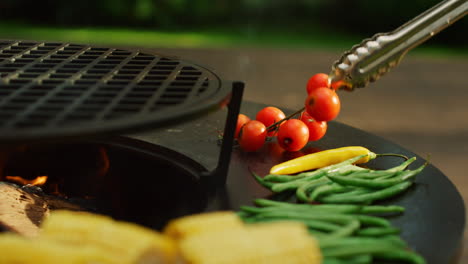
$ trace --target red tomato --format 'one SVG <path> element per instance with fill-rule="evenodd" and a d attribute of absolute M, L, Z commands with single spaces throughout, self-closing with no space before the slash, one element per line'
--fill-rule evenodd
<path fill-rule="evenodd" d="M 242 126 L 249 121 L 250 121 L 250 118 L 243 114 L 239 114 L 238 116 L 236 128 L 235 133 L 235 138 L 238 138 L 239 133 Z"/>
<path fill-rule="evenodd" d="M 264 108 L 258 112 L 256 116 L 256 120 L 261 122 L 262 123 L 267 127 L 285 118 L 285 115 L 283 111 L 278 108 L 271 106 Z M 276 131 L 271 131 L 266 135 L 270 136 L 274 136 L 276 133 Z"/>
<path fill-rule="evenodd" d="M 306 88 L 309 95 L 312 90 L 313 90 L 324 87 L 329 87 L 328 77 L 330 77 L 327 74 L 323 73 L 319 73 L 314 75 L 308 80 Z"/>
<path fill-rule="evenodd" d="M 262 147 L 266 139 L 266 128 L 264 124 L 260 122 L 255 120 L 251 120 L 246 123 L 242 127 L 239 133 L 238 141 L 241 148 L 245 151 L 249 152 L 258 150 Z"/>
<path fill-rule="evenodd" d="M 316 141 L 320 139 L 326 134 L 327 128 L 327 122 L 325 121 L 317 121 L 312 118 L 307 112 L 303 112 L 301 116 L 301 121 L 303 121 L 307 126 L 309 130 L 309 136 L 308 141 Z"/>
<path fill-rule="evenodd" d="M 338 116 L 340 109 L 340 101 L 338 96 L 336 92 L 329 88 L 319 88 L 312 91 L 307 98 L 305 102 L 305 106 L 308 113 L 311 116 L 317 121 L 328 121 L 332 120 Z"/>
<path fill-rule="evenodd" d="M 336 91 L 337 90 L 343 87 L 346 87 L 347 86 L 345 82 L 342 80 L 339 81 L 331 83 L 330 87 Z"/>
<path fill-rule="evenodd" d="M 309 131 L 305 123 L 298 119 L 290 119 L 285 121 L 279 129 L 277 137 L 278 142 L 281 147 L 288 151 L 297 151 L 303 148 L 307 144 L 309 135 Z"/>

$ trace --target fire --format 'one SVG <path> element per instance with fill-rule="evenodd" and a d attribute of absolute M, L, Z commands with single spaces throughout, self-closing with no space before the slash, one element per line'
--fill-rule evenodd
<path fill-rule="evenodd" d="M 36 186 L 41 186 L 45 184 L 48 178 L 48 176 L 39 176 L 34 179 L 31 180 L 25 179 L 19 176 L 5 176 L 5 179 L 19 184 L 26 185 L 28 184 Z"/>

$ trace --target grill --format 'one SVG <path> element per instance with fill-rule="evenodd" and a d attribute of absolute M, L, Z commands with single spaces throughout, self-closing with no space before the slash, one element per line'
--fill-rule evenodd
<path fill-rule="evenodd" d="M 63 188 L 65 196 L 81 198 L 85 197 L 97 187 L 93 202 L 102 212 L 120 219 L 129 220 L 155 228 L 160 227 L 169 219 L 179 215 L 204 210 L 209 199 L 225 186 L 231 155 L 235 129 L 243 92 L 243 83 L 222 80 L 211 70 L 175 57 L 144 53 L 139 51 L 65 43 L 7 40 L 0 40 L 0 178 L 9 173 L 25 176 L 46 173 L 49 179 L 48 190 Z M 169 125 L 185 125 L 186 121 L 219 109 L 227 105 L 222 144 L 217 150 L 218 157 L 216 166 L 208 169 L 198 161 L 162 144 L 167 139 L 162 136 L 153 142 L 138 140 L 139 132 L 150 132 L 155 135 L 166 130 L 154 130 Z M 103 174 L 92 168 L 106 160 L 103 164 L 110 164 Z M 96 160 L 86 163 L 87 157 L 93 157 L 94 153 L 101 153 Z M 108 180 L 103 184 L 101 175 L 107 175 Z M 152 210 L 148 210 L 147 204 L 152 204 Z M 155 194 L 154 185 L 159 189 Z"/>
<path fill-rule="evenodd" d="M 219 108 L 229 96 L 232 89 L 231 85 L 225 84 L 210 70 L 174 57 L 143 53 L 138 51 L 64 43 L 0 40 L 0 141 L 8 142 L 53 139 L 95 134 L 132 132 L 153 127 L 159 127 L 172 122 L 177 122 Z"/>

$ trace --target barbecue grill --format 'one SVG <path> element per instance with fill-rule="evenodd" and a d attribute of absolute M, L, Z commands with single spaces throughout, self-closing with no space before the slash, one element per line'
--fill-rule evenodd
<path fill-rule="evenodd" d="M 63 181 L 62 177 L 73 183 L 60 187 L 67 190 L 65 196 L 75 197 L 94 196 L 104 206 L 100 212 L 109 214 L 119 219 L 130 220 L 156 228 L 162 227 L 168 219 L 181 215 L 203 210 L 208 197 L 225 184 L 232 149 L 234 132 L 243 92 L 243 83 L 226 81 L 207 68 L 172 56 L 143 53 L 139 51 L 64 43 L 8 40 L 0 40 L 0 143 L 5 153 L 21 145 L 27 145 L 30 152 L 17 154 L 32 167 L 31 161 L 42 155 L 44 159 L 43 164 L 53 164 L 52 158 L 62 165 L 53 165 L 46 170 L 53 171 L 50 181 Z M 217 167 L 210 168 L 176 150 L 160 145 L 133 138 L 124 134 L 158 130 L 199 118 L 221 109 L 227 106 L 222 143 L 219 149 Z M 57 158 L 68 153 L 77 153 L 78 160 L 90 155 L 103 146 L 112 165 L 108 174 L 115 178 L 104 182 L 86 172 L 79 176 L 71 171 L 81 171 L 73 166 L 67 171 L 61 169 L 74 162 Z M 15 173 L 27 166 L 12 163 L 5 168 Z M 148 208 L 148 203 L 157 210 L 162 208 L 165 212 L 154 212 Z M 82 191 L 83 184 L 91 186 L 100 185 Z M 171 202 L 167 202 L 167 196 L 172 196 Z M 115 196 L 126 196 L 125 200 Z M 40 164 L 38 171 L 44 170 Z M 25 158 L 28 154 L 33 158 Z"/>

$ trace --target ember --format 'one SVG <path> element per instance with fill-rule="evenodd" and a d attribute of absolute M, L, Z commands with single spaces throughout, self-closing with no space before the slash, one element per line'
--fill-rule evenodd
<path fill-rule="evenodd" d="M 134 141 L 126 139 L 125 144 L 120 145 L 92 143 L 78 143 L 47 145 L 32 145 L 20 148 L 0 149 L 0 201 L 0 228 L 31 236 L 35 234 L 43 218 L 52 210 L 61 209 L 87 211 L 111 216 L 115 219 L 137 223 L 158 230 L 164 226 L 169 219 L 188 214 L 202 211 L 207 202 L 207 195 L 195 176 L 167 161 L 169 153 L 166 149 L 160 155 L 156 145 L 144 145 L 139 141 L 132 145 Z"/>
<path fill-rule="evenodd" d="M 48 176 L 39 176 L 36 178 L 31 180 L 25 179 L 20 176 L 5 176 L 5 179 L 8 181 L 19 184 L 24 185 L 28 185 L 39 186 L 43 186 L 46 182 L 48 178 Z"/>
<path fill-rule="evenodd" d="M 104 147 L 96 145 L 92 146 L 69 144 L 71 145 L 40 145 L 22 146 L 1 151 L 0 156 L 0 181 L 4 181 L 17 184 L 21 186 L 26 185 L 31 185 L 40 187 L 45 193 L 56 195 L 62 197 L 72 197 L 77 196 L 85 198 L 95 196 L 97 191 L 96 185 L 102 184 L 110 168 L 110 164 L 106 149 Z"/>

